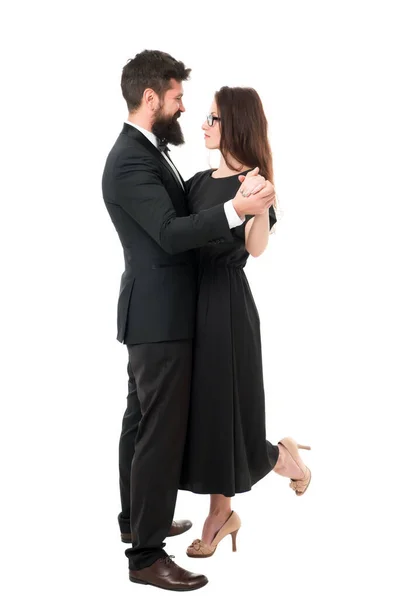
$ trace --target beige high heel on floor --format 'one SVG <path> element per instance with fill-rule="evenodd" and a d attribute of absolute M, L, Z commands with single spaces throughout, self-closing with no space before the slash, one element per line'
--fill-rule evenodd
<path fill-rule="evenodd" d="M 303 477 L 299 479 L 291 479 L 290 486 L 295 492 L 297 496 L 303 495 L 309 486 L 311 479 L 311 471 L 303 462 L 299 454 L 298 449 L 303 449 L 310 450 L 312 447 L 299 444 L 291 437 L 284 437 L 279 443 L 286 449 L 303 473 Z"/>
<path fill-rule="evenodd" d="M 210 545 L 204 543 L 202 540 L 198 539 L 194 540 L 192 544 L 188 547 L 186 553 L 189 557 L 196 558 L 204 558 L 212 556 L 221 540 L 225 537 L 230 534 L 232 538 L 232 551 L 236 553 L 236 537 L 241 525 L 241 520 L 236 512 L 232 511 L 229 517 L 225 523 L 217 533 Z"/>

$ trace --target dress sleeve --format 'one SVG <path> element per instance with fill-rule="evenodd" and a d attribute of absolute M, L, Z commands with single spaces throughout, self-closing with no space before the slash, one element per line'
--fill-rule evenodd
<path fill-rule="evenodd" d="M 277 221 L 277 219 L 274 206 L 272 205 L 269 209 L 269 229 L 271 230 L 274 225 Z"/>
<path fill-rule="evenodd" d="M 202 171 L 195 173 L 193 176 L 186 181 L 185 182 L 186 191 L 187 195 L 189 195 L 191 191 L 193 186 L 198 180 L 201 175 L 202 175 L 203 171 Z"/>
<path fill-rule="evenodd" d="M 196 175 L 193 175 L 193 176 L 186 181 L 185 180 L 186 193 L 188 194 L 190 193 L 192 184 L 194 179 L 195 179 Z"/>

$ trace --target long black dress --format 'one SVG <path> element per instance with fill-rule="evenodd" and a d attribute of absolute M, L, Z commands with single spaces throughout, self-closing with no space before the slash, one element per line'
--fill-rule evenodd
<path fill-rule="evenodd" d="M 265 408 L 259 315 L 243 268 L 249 255 L 245 248 L 245 224 L 232 230 L 235 242 L 213 242 L 197 250 L 198 266 L 198 302 L 189 424 L 181 477 L 180 488 L 196 493 L 232 495 L 250 490 L 253 485 L 271 471 L 277 462 L 279 448 L 266 440 L 265 427 Z M 195 174 L 187 183 L 189 207 L 191 214 L 223 203 L 235 196 L 241 184 L 237 176 L 212 178 L 213 169 Z M 276 221 L 275 210 L 272 206 L 269 210 L 270 228 Z"/>

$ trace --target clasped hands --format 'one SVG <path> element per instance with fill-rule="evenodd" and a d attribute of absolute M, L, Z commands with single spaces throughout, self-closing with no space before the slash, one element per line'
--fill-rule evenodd
<path fill-rule="evenodd" d="M 272 183 L 259 174 L 259 168 L 257 167 L 245 175 L 240 175 L 238 180 L 242 183 L 233 201 L 234 207 L 238 215 L 243 218 L 247 215 L 264 214 L 275 201 L 275 189 Z"/>

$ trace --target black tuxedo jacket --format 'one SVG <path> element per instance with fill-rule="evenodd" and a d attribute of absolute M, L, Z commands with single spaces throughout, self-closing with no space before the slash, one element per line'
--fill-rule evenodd
<path fill-rule="evenodd" d="M 222 204 L 194 215 L 188 214 L 185 192 L 168 162 L 157 148 L 138 130 L 125 123 L 123 128 L 107 158 L 102 179 L 103 198 L 124 249 L 125 269 L 121 279 L 117 319 L 117 339 L 124 344 L 133 344 L 193 338 L 194 333 L 196 301 L 196 272 L 193 249 L 217 240 L 226 241 L 233 240 Z"/>

